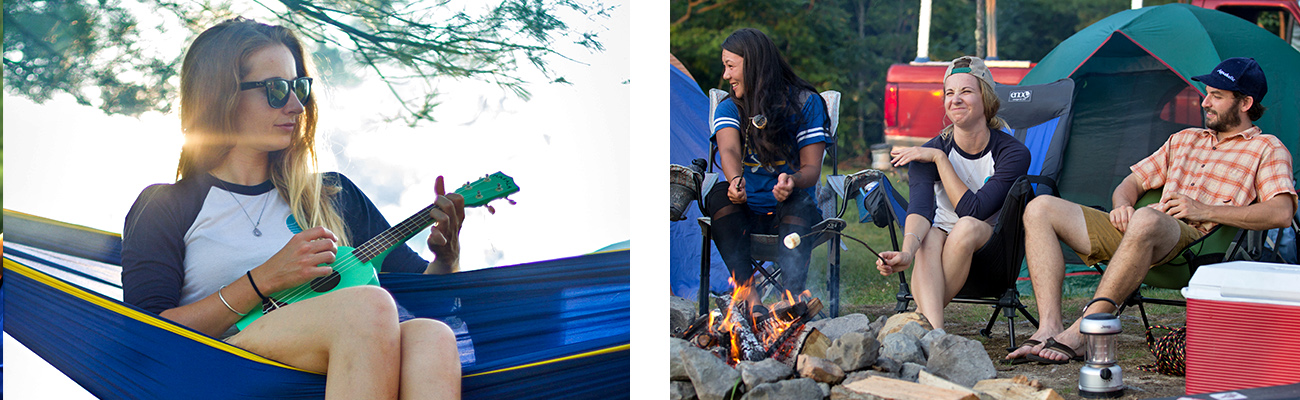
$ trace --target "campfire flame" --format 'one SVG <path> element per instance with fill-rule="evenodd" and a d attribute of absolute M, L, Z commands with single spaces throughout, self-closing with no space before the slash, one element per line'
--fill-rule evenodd
<path fill-rule="evenodd" d="M 790 335 L 784 335 L 796 322 L 800 322 L 796 329 L 803 329 L 800 319 L 808 309 L 805 305 L 813 296 L 806 290 L 796 295 L 788 291 L 784 292 L 782 299 L 770 305 L 760 304 L 751 305 L 747 302 L 755 292 L 751 285 L 739 285 L 733 280 L 729 280 L 734 289 L 726 310 L 716 315 L 711 313 L 708 326 L 715 327 L 714 333 L 722 333 L 722 337 L 728 337 L 728 362 L 733 365 L 741 361 L 747 347 L 745 343 L 746 337 L 737 331 L 739 324 L 750 325 L 739 329 L 752 332 L 752 337 L 758 341 L 764 351 L 770 354 L 773 347 L 782 345 L 781 341 L 788 339 Z M 747 315 L 733 315 L 737 311 Z M 719 322 L 715 316 L 723 316 Z"/>

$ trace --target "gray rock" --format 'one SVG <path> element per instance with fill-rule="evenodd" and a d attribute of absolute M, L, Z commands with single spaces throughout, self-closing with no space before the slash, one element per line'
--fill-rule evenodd
<path fill-rule="evenodd" d="M 740 383 L 741 378 L 739 373 L 725 362 L 707 351 L 689 345 L 680 351 L 686 371 L 694 387 L 696 394 L 702 400 L 723 400 L 733 392 L 733 388 Z"/>
<path fill-rule="evenodd" d="M 837 385 L 832 388 L 832 392 L 829 400 L 869 400 L 863 395 L 855 392 L 843 385 Z M 877 400 L 874 396 L 871 400 Z"/>
<path fill-rule="evenodd" d="M 932 344 L 947 334 L 943 329 L 936 329 L 928 332 L 919 340 L 927 359 L 931 353 Z"/>
<path fill-rule="evenodd" d="M 863 314 L 857 313 L 830 319 L 823 319 L 810 322 L 805 325 L 809 327 L 815 328 L 832 341 L 836 340 L 844 334 L 850 332 L 857 332 L 864 333 L 868 331 L 871 323 L 870 318 Z"/>
<path fill-rule="evenodd" d="M 791 377 L 794 373 L 794 369 L 781 362 L 771 358 L 758 362 L 744 361 L 740 362 L 737 368 L 740 372 L 743 381 L 748 388 L 753 388 L 761 384 L 775 382 Z"/>
<path fill-rule="evenodd" d="M 916 312 L 895 314 L 889 317 L 878 331 L 877 340 L 882 341 L 885 336 L 890 334 L 900 332 L 909 322 L 914 322 L 920 325 L 924 330 L 928 330 L 932 329 L 928 319 Z"/>
<path fill-rule="evenodd" d="M 811 357 L 807 355 L 799 355 L 797 359 L 797 370 L 800 376 L 813 379 L 818 382 L 823 382 L 831 384 L 836 384 L 843 380 L 845 376 L 844 371 L 836 364 L 828 360 L 816 357 Z"/>
<path fill-rule="evenodd" d="M 826 358 L 840 366 L 845 372 L 861 370 L 872 365 L 875 361 L 879 354 L 880 344 L 872 337 L 856 332 L 849 332 L 834 341 L 826 353 Z"/>
<path fill-rule="evenodd" d="M 915 322 L 907 322 L 900 331 L 901 332 L 915 337 L 918 341 L 924 337 L 930 330 L 923 327 L 919 324 Z"/>
<path fill-rule="evenodd" d="M 869 324 L 870 329 L 879 332 L 885 325 L 888 319 L 886 315 L 882 315 L 875 320 Z"/>
<path fill-rule="evenodd" d="M 741 398 L 743 400 L 775 400 L 796 399 L 819 400 L 824 398 L 823 392 L 819 384 L 812 379 L 804 378 L 796 379 L 764 384 L 754 387 Z"/>
<path fill-rule="evenodd" d="M 684 331 L 691 324 L 698 314 L 698 303 L 676 296 L 670 296 L 670 335 L 677 335 Z"/>
<path fill-rule="evenodd" d="M 864 333 L 864 337 L 865 336 L 873 338 L 876 338 L 878 344 L 880 340 L 878 334 L 880 329 L 876 328 L 870 328 Z"/>
<path fill-rule="evenodd" d="M 891 358 L 884 356 L 879 356 L 872 368 L 875 370 L 885 372 L 896 373 L 901 370 L 901 363 Z"/>
<path fill-rule="evenodd" d="M 681 350 L 687 347 L 696 347 L 683 339 L 670 338 L 670 379 L 674 381 L 689 381 L 690 378 L 687 373 L 685 367 L 681 354 Z"/>
<path fill-rule="evenodd" d="M 932 351 L 937 351 L 951 347 L 965 342 L 971 340 L 958 335 L 944 334 L 945 335 L 940 335 L 932 339 L 930 346 Z"/>
<path fill-rule="evenodd" d="M 884 372 L 873 370 L 865 370 L 863 371 L 856 371 L 848 374 L 840 384 L 841 385 L 847 385 L 860 380 L 866 379 L 872 376 L 879 376 L 894 379 L 898 379 L 898 373 Z"/>
<path fill-rule="evenodd" d="M 905 380 L 912 382 L 916 382 L 921 371 L 927 370 L 925 366 L 914 363 L 908 362 L 903 364 L 898 379 Z"/>
<path fill-rule="evenodd" d="M 886 336 L 882 342 L 879 354 L 893 359 L 901 363 L 912 362 L 920 364 L 926 363 L 925 354 L 923 353 L 918 340 L 912 336 L 899 332 L 895 332 Z"/>
<path fill-rule="evenodd" d="M 954 383 L 968 387 L 972 387 L 979 381 L 996 377 L 997 371 L 983 345 L 978 341 L 967 339 L 954 335 L 946 335 L 939 340 L 935 341 L 932 345 L 932 352 L 926 364 L 927 370 L 931 373 Z"/>
<path fill-rule="evenodd" d="M 692 383 L 688 381 L 672 381 L 670 387 L 670 400 L 698 400 Z"/>
<path fill-rule="evenodd" d="M 825 383 L 817 383 L 822 392 L 823 399 L 827 397 L 829 397 L 831 391 L 831 387 L 829 384 Z"/>

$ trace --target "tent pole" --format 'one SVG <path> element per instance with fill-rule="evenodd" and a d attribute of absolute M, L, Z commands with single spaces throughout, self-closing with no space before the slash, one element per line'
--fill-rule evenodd
<path fill-rule="evenodd" d="M 999 59 L 997 49 L 997 34 L 996 11 L 996 0 L 985 0 L 986 2 L 987 52 L 986 60 L 995 60 Z"/>
<path fill-rule="evenodd" d="M 931 60 L 928 57 L 929 33 L 930 35 L 931 0 L 921 0 L 919 16 L 918 32 L 917 53 L 916 59 L 912 62 L 927 62 Z"/>

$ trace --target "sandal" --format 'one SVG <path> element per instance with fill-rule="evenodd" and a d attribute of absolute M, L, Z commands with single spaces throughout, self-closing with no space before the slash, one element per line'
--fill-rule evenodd
<path fill-rule="evenodd" d="M 1084 361 L 1084 357 L 1076 353 L 1073 349 L 1068 346 L 1058 342 L 1050 338 L 1046 342 L 1046 346 L 1043 350 L 1053 350 L 1069 357 L 1065 360 L 1056 360 L 1048 359 L 1038 355 L 1032 354 L 1025 357 L 1042 365 L 1053 365 L 1066 364 L 1072 361 Z"/>
<path fill-rule="evenodd" d="M 1030 353 L 1025 356 L 1008 359 L 1003 359 L 1001 362 L 1008 365 L 1017 365 L 1031 362 L 1035 362 L 1027 357 L 1034 354 Z M 1017 347 L 1017 349 L 1025 347 L 1033 348 L 1043 343 L 1034 339 L 1028 339 L 1023 341 L 1021 345 Z"/>

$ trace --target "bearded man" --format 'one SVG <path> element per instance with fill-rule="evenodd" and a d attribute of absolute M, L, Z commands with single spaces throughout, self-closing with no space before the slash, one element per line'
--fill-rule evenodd
<path fill-rule="evenodd" d="M 1082 318 L 1062 329 L 1061 295 L 1065 264 L 1058 240 L 1071 247 L 1087 264 L 1106 263 L 1107 268 L 1093 297 L 1122 301 L 1138 288 L 1151 266 L 1161 265 L 1177 257 L 1183 249 L 1219 224 L 1254 230 L 1288 227 L 1297 205 L 1291 155 L 1280 140 L 1252 124 L 1266 111 L 1260 103 L 1267 92 L 1265 74 L 1252 58 L 1230 58 L 1220 63 L 1211 73 L 1191 78 L 1206 85 L 1206 95 L 1201 105 L 1205 113 L 1206 129 L 1190 128 L 1173 134 L 1156 152 L 1131 167 L 1131 172 L 1112 193 L 1113 208 L 1109 213 L 1051 196 L 1039 196 L 1025 208 L 1026 259 L 1041 319 L 1037 332 L 1006 358 L 1058 364 L 1081 359 L 1084 340 L 1078 329 Z M 1147 190 L 1162 189 L 1160 202 L 1136 209 L 1134 204 Z M 1115 306 L 1106 302 L 1093 303 L 1085 313 L 1114 312 Z"/>

